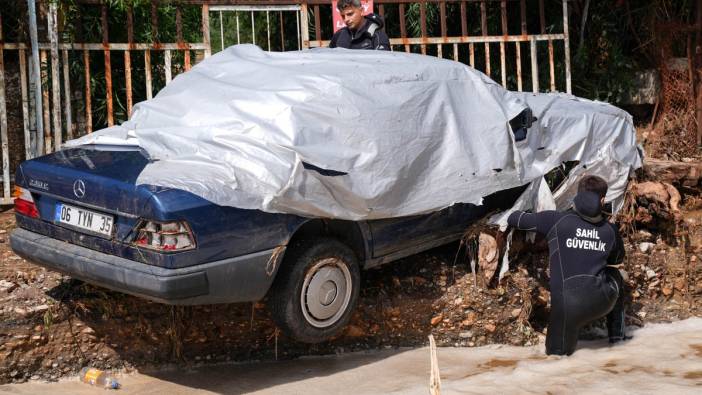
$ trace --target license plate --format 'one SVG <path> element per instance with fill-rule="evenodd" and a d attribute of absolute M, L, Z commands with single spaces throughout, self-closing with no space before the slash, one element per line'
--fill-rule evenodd
<path fill-rule="evenodd" d="M 106 236 L 111 236 L 113 225 L 113 216 L 65 204 L 57 204 L 55 212 L 55 221 L 59 223 L 69 225 L 76 228 L 90 232 L 100 234 Z"/>

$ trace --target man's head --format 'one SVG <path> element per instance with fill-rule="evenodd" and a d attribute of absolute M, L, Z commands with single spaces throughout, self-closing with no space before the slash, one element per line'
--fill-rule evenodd
<path fill-rule="evenodd" d="M 355 31 L 362 27 L 364 22 L 363 11 L 360 0 L 339 0 L 337 4 L 338 9 L 346 26 L 351 30 Z"/>
<path fill-rule="evenodd" d="M 605 180 L 600 177 L 592 175 L 588 175 L 581 179 L 578 185 L 578 194 L 585 192 L 591 192 L 597 194 L 603 203 L 607 192 L 608 186 Z"/>

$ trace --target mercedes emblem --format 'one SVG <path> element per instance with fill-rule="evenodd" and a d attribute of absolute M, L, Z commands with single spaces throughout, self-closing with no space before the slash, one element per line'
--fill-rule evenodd
<path fill-rule="evenodd" d="M 73 189 L 74 195 L 78 198 L 83 198 L 86 190 L 84 182 L 81 180 L 76 180 L 73 185 Z"/>

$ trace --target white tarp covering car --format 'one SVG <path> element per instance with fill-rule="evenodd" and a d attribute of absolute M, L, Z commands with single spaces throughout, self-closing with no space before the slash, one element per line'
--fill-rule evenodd
<path fill-rule="evenodd" d="M 620 202 L 629 173 L 642 164 L 630 115 L 610 105 L 564 95 L 515 93 L 506 90 L 483 74 L 460 63 L 416 54 L 322 49 L 298 52 L 268 53 L 248 44 L 229 48 L 209 58 L 174 79 L 154 98 L 136 105 L 130 121 L 72 141 L 67 145 L 96 144 L 140 145 L 152 159 L 136 182 L 183 189 L 220 205 L 310 216 L 360 220 L 414 215 L 438 210 L 459 202 L 476 204 L 493 192 L 534 182 L 522 199 L 522 207 L 533 204 L 535 195 L 547 200 L 554 198 L 542 186 L 543 175 L 564 161 L 581 161 L 572 174 L 591 172 L 605 177 L 612 187 L 607 200 Z M 529 106 L 537 118 L 524 141 L 516 142 L 509 122 Z M 562 207 L 574 183 L 570 181 L 554 194 Z"/>

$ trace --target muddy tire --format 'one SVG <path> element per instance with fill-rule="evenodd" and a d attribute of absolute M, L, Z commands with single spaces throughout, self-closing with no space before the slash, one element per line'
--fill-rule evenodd
<path fill-rule="evenodd" d="M 360 282 L 360 272 L 356 256 L 350 248 L 337 240 L 329 238 L 322 238 L 312 241 L 302 241 L 289 246 L 268 298 L 267 305 L 275 322 L 289 336 L 304 343 L 317 343 L 328 339 L 336 334 L 347 324 L 356 305 L 359 294 Z"/>

